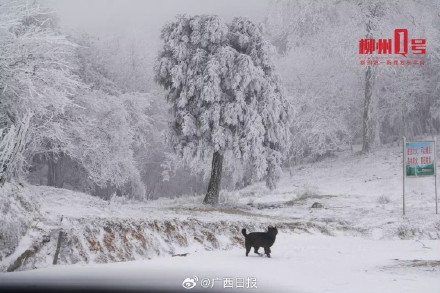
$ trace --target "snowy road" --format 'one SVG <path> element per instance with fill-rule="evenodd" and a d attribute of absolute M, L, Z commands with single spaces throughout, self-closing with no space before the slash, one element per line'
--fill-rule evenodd
<path fill-rule="evenodd" d="M 151 260 L 106 264 L 60 266 L 8 274 L 0 274 L 0 283 L 5 282 L 30 283 L 35 284 L 47 282 L 61 282 L 65 284 L 94 284 L 101 282 L 107 285 L 116 284 L 120 285 L 126 283 L 128 287 L 134 288 L 157 285 L 171 289 L 190 292 L 202 287 L 200 283 L 203 279 L 210 279 L 206 292 L 230 291 L 233 289 L 224 288 L 224 281 L 232 281 L 234 288 L 243 284 L 244 288 L 237 288 L 237 292 L 360 292 L 394 292 L 398 293 L 405 292 L 440 292 L 440 242 L 428 240 L 423 241 L 405 240 L 368 240 L 357 237 L 333 237 L 318 235 L 280 234 L 272 250 L 272 259 L 253 255 L 246 258 L 243 249 L 235 249 L 226 251 L 192 252 L 187 257 L 159 257 Z M 198 277 L 196 288 L 189 290 L 183 290 L 182 282 L 186 277 Z M 256 283 L 251 279 L 247 285 L 247 277 L 256 278 L 257 291 L 246 287 Z M 212 288 L 212 280 L 217 278 Z M 205 286 L 209 282 L 204 280 Z"/>

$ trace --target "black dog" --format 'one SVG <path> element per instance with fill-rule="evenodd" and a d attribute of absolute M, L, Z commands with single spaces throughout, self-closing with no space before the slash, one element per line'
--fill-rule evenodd
<path fill-rule="evenodd" d="M 262 256 L 258 251 L 259 247 L 263 247 L 266 255 L 270 258 L 270 254 L 271 252 L 270 247 L 274 244 L 278 231 L 276 227 L 269 226 L 267 232 L 254 232 L 246 235 L 246 229 L 242 229 L 242 233 L 245 237 L 246 257 L 250 251 L 253 246 L 254 248 L 254 252 L 259 255 Z"/>

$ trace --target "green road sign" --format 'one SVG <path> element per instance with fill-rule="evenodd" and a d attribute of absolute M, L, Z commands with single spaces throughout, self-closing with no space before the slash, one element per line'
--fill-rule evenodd
<path fill-rule="evenodd" d="M 432 141 L 427 141 L 425 142 L 407 142 L 406 145 L 405 152 L 406 156 L 405 165 L 406 172 L 405 173 L 407 177 L 418 177 L 435 176 L 435 143 Z"/>

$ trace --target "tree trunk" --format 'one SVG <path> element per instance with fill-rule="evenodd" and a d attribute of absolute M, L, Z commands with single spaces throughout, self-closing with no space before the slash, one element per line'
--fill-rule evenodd
<path fill-rule="evenodd" d="M 402 136 L 406 137 L 406 102 L 405 97 L 402 97 L 402 132 L 401 136 L 404 137 Z"/>
<path fill-rule="evenodd" d="M 47 185 L 59 188 L 62 188 L 64 184 L 64 158 L 62 154 L 57 158 L 53 155 L 52 155 L 50 160 L 48 162 L 48 180 Z"/>
<path fill-rule="evenodd" d="M 209 204 L 214 205 L 218 203 L 220 188 L 222 174 L 222 170 L 223 156 L 220 152 L 216 151 L 213 155 L 212 164 L 211 176 L 206 195 L 204 199 L 204 204 Z"/>
<path fill-rule="evenodd" d="M 372 102 L 373 86 L 373 71 L 371 66 L 368 66 L 365 75 L 365 93 L 364 108 L 362 126 L 363 129 L 362 136 L 363 143 L 362 148 L 362 153 L 366 153 L 370 151 L 372 142 L 373 135 L 373 125 L 371 122 Z M 366 39 L 373 39 L 373 24 L 370 18 L 376 16 L 376 7 L 371 5 L 368 9 L 369 11 L 369 15 L 367 15 L 366 30 Z"/>
<path fill-rule="evenodd" d="M 0 187 L 4 187 L 3 186 L 6 181 L 6 176 L 4 175 L 0 175 Z M 2 173 L 4 174 L 6 171 L 6 167 L 4 167 L 4 169 Z"/>
<path fill-rule="evenodd" d="M 367 69 L 365 76 L 365 97 L 363 117 L 363 141 L 362 152 L 365 153 L 371 151 L 372 135 L 373 130 L 372 128 L 372 124 L 370 120 L 371 118 L 372 99 L 373 83 L 373 73 L 370 65 Z"/>

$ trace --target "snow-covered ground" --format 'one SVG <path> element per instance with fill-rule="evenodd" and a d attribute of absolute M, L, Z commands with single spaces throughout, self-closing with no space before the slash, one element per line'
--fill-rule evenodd
<path fill-rule="evenodd" d="M 37 269 L 31 271 L 0 274 L 0 281 L 35 282 L 39 278 L 56 278 L 63 281 L 104 279 L 110 283 L 113 275 L 128 276 L 132 285 L 150 285 L 154 283 L 180 288 L 185 277 L 237 278 L 256 277 L 260 289 L 264 291 L 277 287 L 277 291 L 302 292 L 440 292 L 440 216 L 435 214 L 434 185 L 433 178 L 407 180 L 407 215 L 402 217 L 401 151 L 399 147 L 386 147 L 367 155 L 361 155 L 347 151 L 317 163 L 296 166 L 282 178 L 279 188 L 274 191 L 267 190 L 261 182 L 235 192 L 222 192 L 219 206 L 213 208 L 202 204 L 203 195 L 191 195 L 173 199 L 164 199 L 143 203 L 126 201 L 117 197 L 107 202 L 82 193 L 48 187 L 27 186 L 21 189 L 9 187 L 2 190 L 17 197 L 3 212 L 9 222 L 0 227 L 12 227 L 22 232 L 13 252 L 4 252 L 0 267 L 4 271 L 30 247 L 37 246 L 16 270 Z M 280 232 L 270 260 L 265 257 L 244 257 L 243 240 L 240 229 L 245 226 L 249 232 L 263 229 L 271 224 L 278 226 Z M 60 228 L 68 234 L 60 251 L 59 265 L 55 267 L 51 265 Z M 174 253 L 188 253 L 187 257 L 170 257 Z M 14 219 L 21 219 L 24 225 L 12 225 Z M 322 204 L 322 208 L 311 208 L 315 202 Z"/>
<path fill-rule="evenodd" d="M 280 234 L 272 250 L 272 258 L 260 257 L 252 253 L 246 258 L 243 249 L 235 248 L 231 250 L 192 253 L 184 257 L 160 257 L 149 260 L 106 264 L 60 266 L 9 274 L 0 275 L 0 282 L 26 284 L 51 283 L 69 285 L 87 284 L 89 285 L 104 284 L 108 286 L 114 285 L 131 288 L 154 287 L 166 288 L 184 291 L 182 285 L 183 280 L 188 277 L 198 279 L 195 289 L 204 289 L 201 285 L 202 281 L 209 291 L 214 283 L 214 290 L 222 290 L 228 278 L 232 278 L 232 285 L 239 292 L 250 291 L 246 287 L 256 283 L 257 291 L 266 292 L 379 292 L 383 293 L 394 292 L 434 293 L 440 291 L 440 251 L 438 241 L 390 240 L 368 240 L 357 237 L 332 237 L 320 235 L 308 235 Z M 244 288 L 239 287 L 244 278 Z M 247 285 L 247 278 L 251 278 Z"/>
<path fill-rule="evenodd" d="M 360 155 L 347 151 L 338 153 L 336 157 L 312 164 L 296 166 L 282 178 L 278 188 L 273 191 L 267 190 L 263 183 L 258 183 L 241 190 L 233 192 L 222 191 L 219 206 L 214 208 L 201 204 L 204 195 L 191 195 L 173 199 L 161 199 L 144 203 L 115 198 L 109 202 L 82 193 L 48 187 L 34 187 L 27 193 L 33 193 L 33 200 L 40 204 L 43 217 L 57 223 L 62 216 L 66 219 L 81 219 L 94 218 L 184 220 L 195 218 L 204 221 L 235 220 L 252 221 L 261 221 L 271 223 L 302 223 L 312 228 L 317 225 L 319 231 L 332 235 L 342 232 L 346 235 L 361 235 L 378 239 L 414 238 L 429 239 L 440 239 L 440 216 L 435 214 L 435 204 L 434 181 L 432 177 L 407 180 L 406 202 L 407 210 L 406 216 L 402 216 L 402 184 L 401 151 L 399 147 L 386 147 L 367 155 Z M 316 202 L 322 203 L 323 209 L 311 209 L 311 205 Z"/>

